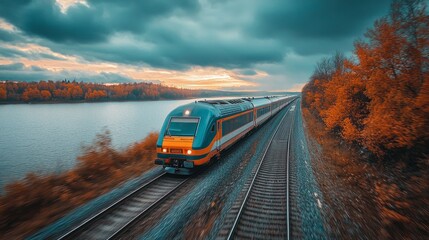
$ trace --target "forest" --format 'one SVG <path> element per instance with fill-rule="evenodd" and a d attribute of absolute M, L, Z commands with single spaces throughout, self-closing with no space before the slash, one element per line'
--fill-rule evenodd
<path fill-rule="evenodd" d="M 144 83 L 106 84 L 88 83 L 72 81 L 72 82 L 65 80 L 56 82 L 49 80 L 50 81 L 28 82 L 22 82 L 8 81 L 0 82 L 0 103 L 35 102 L 74 102 L 113 101 L 155 100 L 166 99 L 181 99 L 185 98 L 198 97 L 208 92 L 195 90 L 183 89 L 165 86 L 160 84 Z"/>
<path fill-rule="evenodd" d="M 322 59 L 316 66 L 310 81 L 303 89 L 303 107 L 308 109 L 312 115 L 324 123 L 327 130 L 348 143 L 358 146 L 364 151 L 369 152 L 378 159 L 393 159 L 400 156 L 404 159 L 412 159 L 421 158 L 428 155 L 429 124 L 429 17 L 425 1 L 395 1 L 392 5 L 389 15 L 376 21 L 373 27 L 367 31 L 364 38 L 355 42 L 352 56 L 348 57 L 338 52 L 331 57 Z"/>

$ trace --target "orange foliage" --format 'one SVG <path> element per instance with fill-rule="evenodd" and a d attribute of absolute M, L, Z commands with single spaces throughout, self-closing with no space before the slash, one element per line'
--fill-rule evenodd
<path fill-rule="evenodd" d="M 200 96 L 203 92 L 195 90 L 181 89 L 149 83 L 129 83 L 114 85 L 109 85 L 90 83 L 64 81 L 58 82 L 49 81 L 31 82 L 11 82 L 8 81 L 0 83 L 0 101 L 13 102 L 33 102 L 52 101 L 56 102 L 81 101 L 101 101 L 124 100 L 146 100 L 169 99 L 180 99 Z"/>
<path fill-rule="evenodd" d="M 41 98 L 44 100 L 50 100 L 52 96 L 51 97 L 51 93 L 47 90 L 41 90 Z"/>
<path fill-rule="evenodd" d="M 358 41 L 355 45 L 355 61 L 346 59 L 339 54 L 329 59 L 324 59 L 319 63 L 311 80 L 303 90 L 303 105 L 324 122 L 328 130 L 338 134 L 346 140 L 359 144 L 381 157 L 397 151 L 415 149 L 424 152 L 429 140 L 429 48 L 429 17 L 426 10 L 425 1 L 415 1 L 395 1 L 390 15 L 376 22 L 373 28 L 366 33 L 367 41 Z"/>
<path fill-rule="evenodd" d="M 7 98 L 7 92 L 5 88 L 0 88 L 0 100 L 6 100 Z"/>
<path fill-rule="evenodd" d="M 87 93 L 85 95 L 85 99 L 90 100 L 97 100 L 102 99 L 106 97 L 107 97 L 107 93 L 103 90 L 96 90 L 92 91 L 90 88 Z"/>

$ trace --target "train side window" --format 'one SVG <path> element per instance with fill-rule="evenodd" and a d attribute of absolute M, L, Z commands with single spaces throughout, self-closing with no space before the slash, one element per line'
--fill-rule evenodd
<path fill-rule="evenodd" d="M 215 130 L 215 124 L 212 124 L 211 131 L 212 132 L 216 131 Z"/>

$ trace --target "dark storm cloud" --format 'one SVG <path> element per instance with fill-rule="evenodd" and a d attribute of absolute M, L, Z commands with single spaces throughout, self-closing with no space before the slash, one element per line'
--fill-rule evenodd
<path fill-rule="evenodd" d="M 51 40 L 43 44 L 58 52 L 81 56 L 88 60 L 98 60 L 131 64 L 145 64 L 156 67 L 175 69 L 185 69 L 191 66 L 212 66 L 230 68 L 247 68 L 260 63 L 281 62 L 287 48 L 304 55 L 309 55 L 350 49 L 354 34 L 363 31 L 373 19 L 386 9 L 389 4 L 388 0 L 373 1 L 367 0 L 358 1 L 324 0 L 283 1 L 269 0 L 263 2 L 238 0 L 220 3 L 191 0 L 174 1 L 162 0 L 151 0 L 139 1 L 135 0 L 119 1 L 87 0 L 88 6 L 81 4 L 74 4 L 63 14 L 54 0 L 25 1 L 3 0 L 0 15 L 27 34 Z M 112 36 L 127 35 L 133 38 L 134 44 L 111 42 Z M 238 34 L 233 38 L 223 38 L 222 29 L 231 28 Z M 253 16 L 253 21 L 248 22 L 239 17 L 241 11 Z M 13 36 L 3 31 L 0 35 L 0 39 L 13 40 Z M 66 47 L 64 42 L 74 42 Z M 210 17 L 216 20 L 210 21 Z"/>
<path fill-rule="evenodd" d="M 0 41 L 7 42 L 16 42 L 23 41 L 23 38 L 17 34 L 13 33 L 13 32 L 2 29 L 0 29 Z"/>
<path fill-rule="evenodd" d="M 5 80 L 32 81 L 37 81 L 42 80 L 53 79 L 53 74 L 50 74 L 47 70 L 36 68 L 38 69 L 33 69 L 32 67 L 28 68 L 25 67 L 24 64 L 20 63 L 11 63 L 13 64 L 0 65 L 0 78 L 1 80 Z"/>
<path fill-rule="evenodd" d="M 46 59 L 57 60 L 64 60 L 64 58 L 58 57 L 51 54 L 38 52 L 34 52 L 24 51 L 12 48 L 0 46 L 0 57 L 13 58 L 24 58 L 34 60 Z"/>
<path fill-rule="evenodd" d="M 136 32 L 140 32 L 153 19 L 157 17 L 163 16 L 176 10 L 183 10 L 187 12 L 191 12 L 198 8 L 198 2 L 193 0 L 180 0 L 176 1 L 160 0 L 150 0 L 140 1 L 136 0 L 120 1 L 88 0 L 89 7 L 82 4 L 76 4 L 69 7 L 66 13 L 62 13 L 59 6 L 52 0 L 39 0 L 35 1 L 15 0 L 2 0 L 0 11 L 1 16 L 14 25 L 26 32 L 32 34 L 58 42 L 97 42 L 106 40 L 112 33 L 125 31 Z"/>
<path fill-rule="evenodd" d="M 14 49 L 9 48 L 0 46 L 0 57 L 4 57 L 8 58 L 15 57 L 25 57 L 28 55 L 21 51 Z"/>
<path fill-rule="evenodd" d="M 191 15 L 201 9 L 197 1 L 188 0 L 184 1 L 170 1 L 164 0 L 136 1 L 132 0 L 126 1 L 87 1 L 89 6 L 78 4 L 73 5 L 63 14 L 53 0 L 27 1 L 19 1 L 7 0 L 3 3 L 4 8 L 0 9 L 0 15 L 8 21 L 19 28 L 27 34 L 32 34 L 48 40 L 43 43 L 55 51 L 68 54 L 81 56 L 88 60 L 98 60 L 130 64 L 145 64 L 155 67 L 174 69 L 186 69 L 191 66 L 213 66 L 229 68 L 248 67 L 255 63 L 272 62 L 277 62 L 283 58 L 284 53 L 281 44 L 273 41 L 269 42 L 256 39 L 222 39 L 222 33 L 210 34 L 216 30 L 204 26 L 203 16 L 197 16 Z M 124 34 L 134 37 L 135 44 L 111 43 L 111 37 Z M 181 19 L 175 19 L 162 26 L 152 19 L 165 20 L 177 15 L 179 10 L 187 14 Z M 203 25 L 200 29 L 192 29 L 180 20 L 199 22 Z M 65 46 L 66 42 L 74 42 Z"/>
<path fill-rule="evenodd" d="M 344 48 L 351 49 L 350 40 L 362 33 L 369 27 L 375 19 L 387 13 L 391 1 L 387 0 L 350 0 L 346 1 L 342 0 L 317 0 L 287 1 L 276 1 L 274 0 L 260 7 L 256 14 L 253 23 L 246 29 L 254 36 L 281 39 L 294 50 L 300 53 L 309 54 L 326 53 L 332 49 L 344 50 Z"/>
<path fill-rule="evenodd" d="M 11 64 L 0 65 L 0 80 L 12 80 L 29 81 L 52 80 L 58 81 L 63 79 L 88 82 L 92 82 L 101 83 L 105 82 L 112 83 L 120 83 L 135 82 L 137 81 L 121 74 L 104 72 L 93 74 L 95 73 L 80 71 L 68 71 L 52 72 L 47 69 L 36 66 L 32 66 L 28 67 L 21 63 L 13 63 Z M 137 80 L 141 82 L 145 80 Z"/>
<path fill-rule="evenodd" d="M 149 30 L 145 35 L 145 39 L 151 43 L 156 43 L 149 47 L 144 44 L 126 44 L 113 42 L 88 45 L 83 44 L 79 45 L 71 45 L 66 48 L 61 44 L 55 43 L 49 44 L 50 48 L 56 51 L 71 55 L 76 53 L 88 60 L 98 60 L 128 64 L 147 64 L 154 67 L 182 70 L 194 65 L 203 66 L 212 66 L 228 68 L 248 67 L 255 63 L 274 62 L 280 61 L 285 54 L 280 43 L 273 41 L 262 41 L 250 39 L 245 42 L 234 40 L 224 40 L 217 38 L 206 36 L 195 36 L 191 34 L 184 36 L 181 32 L 190 31 L 185 29 L 171 29 L 167 31 L 161 27 L 156 27 L 156 29 Z M 167 42 L 165 38 L 175 39 Z M 159 31 L 166 32 L 160 36 Z"/>
<path fill-rule="evenodd" d="M 14 63 L 10 64 L 0 65 L 0 70 L 11 70 L 13 71 L 20 70 L 24 69 L 24 64 L 20 63 Z"/>
<path fill-rule="evenodd" d="M 272 62 L 278 62 L 283 58 L 284 54 L 281 44 L 274 42 L 263 42 L 252 39 L 244 42 L 232 40 L 224 41 L 217 39 L 212 39 L 204 37 L 200 38 L 188 37 L 190 38 L 180 39 L 172 44 L 163 44 L 159 46 L 154 53 L 154 56 L 162 56 L 166 57 L 166 60 L 175 63 L 179 63 L 186 65 L 213 66 L 227 68 L 246 68 L 251 66 L 255 63 Z"/>

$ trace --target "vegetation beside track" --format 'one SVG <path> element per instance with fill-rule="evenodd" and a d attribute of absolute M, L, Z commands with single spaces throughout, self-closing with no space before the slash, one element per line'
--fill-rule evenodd
<path fill-rule="evenodd" d="M 315 172 L 326 202 L 325 216 L 333 237 L 352 236 L 351 238 L 361 238 L 362 234 L 370 238 L 389 238 L 419 239 L 429 233 L 427 219 L 429 215 L 429 151 L 427 147 L 429 142 L 429 19 L 426 2 L 418 0 L 394 1 L 389 15 L 376 21 L 373 28 L 366 33 L 366 40 L 360 40 L 355 43 L 354 57 L 346 58 L 341 52 L 319 62 L 310 81 L 303 89 L 302 106 L 310 141 L 314 140 L 312 151 L 321 150 L 312 155 L 315 159 Z"/>
<path fill-rule="evenodd" d="M 120 184 L 131 178 L 138 176 L 143 172 L 153 167 L 153 160 L 156 156 L 156 143 L 158 134 L 154 132 L 141 141 L 133 144 L 122 150 L 114 149 L 109 131 L 107 130 L 97 136 L 93 143 L 83 148 L 83 154 L 78 157 L 76 167 L 68 171 L 56 174 L 43 175 L 35 173 L 28 174 L 24 179 L 8 184 L 5 189 L 5 194 L 0 197 L 0 235 L 2 239 L 15 239 L 23 238 L 63 216 L 71 210 L 109 191 Z"/>

